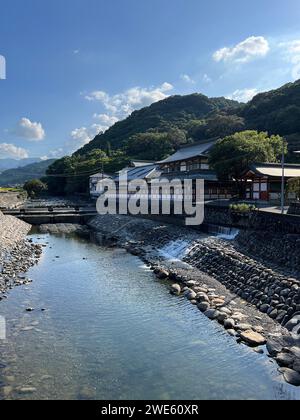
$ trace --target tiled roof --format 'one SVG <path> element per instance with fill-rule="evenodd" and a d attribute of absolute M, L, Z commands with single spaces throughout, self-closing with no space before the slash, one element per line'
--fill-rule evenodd
<path fill-rule="evenodd" d="M 263 163 L 259 164 L 254 164 L 250 167 L 250 171 L 258 175 L 278 178 L 282 177 L 282 166 L 281 164 L 269 163 Z M 286 164 L 285 167 L 285 177 L 288 178 L 300 178 L 300 165 L 292 164 Z"/>
<path fill-rule="evenodd" d="M 208 156 L 207 155 L 210 149 L 214 146 L 218 139 L 214 139 L 209 141 L 208 142 L 195 144 L 182 148 L 172 155 L 166 159 L 160 162 L 157 163 L 161 164 L 169 163 L 190 159 L 196 157 L 204 156 Z"/>

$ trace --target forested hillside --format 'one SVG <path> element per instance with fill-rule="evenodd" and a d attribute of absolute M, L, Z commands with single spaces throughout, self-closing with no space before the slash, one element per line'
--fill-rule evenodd
<path fill-rule="evenodd" d="M 249 130 L 267 131 L 271 134 L 278 134 L 285 137 L 288 141 L 289 147 L 288 162 L 299 162 L 299 158 L 291 152 L 300 149 L 300 80 L 294 83 L 287 84 L 279 89 L 257 95 L 247 104 L 242 104 L 223 98 L 209 98 L 200 94 L 196 94 L 185 96 L 173 96 L 134 113 L 126 119 L 117 123 L 104 133 L 97 136 L 88 144 L 71 156 L 55 162 L 49 169 L 51 176 L 49 180 L 50 188 L 57 192 L 85 192 L 88 187 L 88 176 L 102 168 L 107 172 L 114 172 L 127 164 L 130 159 L 159 160 L 167 156 L 185 144 L 203 140 L 214 137 L 222 138 L 240 131 Z M 56 173 L 61 178 L 55 178 Z"/>

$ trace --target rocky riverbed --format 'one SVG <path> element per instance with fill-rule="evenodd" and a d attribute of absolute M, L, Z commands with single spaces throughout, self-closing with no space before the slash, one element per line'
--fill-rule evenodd
<path fill-rule="evenodd" d="M 300 386 L 300 282 L 294 267 L 283 266 L 279 267 L 274 263 L 262 263 L 260 254 L 258 259 L 242 252 L 238 241 L 231 242 L 205 236 L 185 228 L 162 224 L 148 220 L 119 216 L 97 216 L 88 224 L 94 232 L 95 239 L 102 245 L 125 247 L 130 253 L 141 257 L 151 268 L 159 279 L 170 279 L 170 293 L 184 296 L 202 313 L 212 321 L 220 323 L 238 342 L 253 347 L 256 352 L 265 352 L 265 344 L 269 356 L 275 358 L 286 381 L 295 386 Z M 180 259 L 168 258 L 168 251 L 176 242 L 181 253 Z M 291 276 L 291 271 L 295 276 Z"/>
<path fill-rule="evenodd" d="M 42 253 L 42 246 L 30 242 L 30 240 L 26 240 L 26 236 L 30 230 L 31 226 L 13 217 L 5 216 L 0 212 L 0 300 L 6 297 L 5 293 L 14 286 L 18 286 L 29 283 L 30 279 L 27 278 L 26 273 L 30 267 L 37 263 Z"/>

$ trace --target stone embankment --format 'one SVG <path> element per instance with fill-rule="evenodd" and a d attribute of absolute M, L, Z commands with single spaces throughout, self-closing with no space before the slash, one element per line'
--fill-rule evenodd
<path fill-rule="evenodd" d="M 0 211 L 0 301 L 5 297 L 5 292 L 15 286 L 25 284 L 31 281 L 26 276 L 27 270 L 37 262 L 42 252 L 41 246 L 33 244 L 30 241 L 26 240 L 26 236 L 30 230 L 31 226 L 13 217 L 5 216 Z"/>
<path fill-rule="evenodd" d="M 289 271 L 291 275 L 296 276 L 300 274 L 300 235 L 294 234 L 279 234 L 262 231 L 254 231 L 249 230 L 245 231 L 241 231 L 237 238 L 238 248 L 247 254 L 255 256 L 255 258 L 273 264 L 278 268 L 283 268 L 287 271 Z"/>
<path fill-rule="evenodd" d="M 280 267 L 274 263 L 276 259 L 275 250 L 279 246 L 274 238 L 273 251 L 269 249 L 268 257 L 264 263 L 263 251 L 258 252 L 255 247 L 255 236 L 248 243 L 243 236 L 235 243 L 205 236 L 182 227 L 171 226 L 151 221 L 121 216 L 98 216 L 90 222 L 90 227 L 95 231 L 94 235 L 100 244 L 123 247 L 149 264 L 157 277 L 162 280 L 171 280 L 171 294 L 184 296 L 208 318 L 222 325 L 238 341 L 253 347 L 260 352 L 265 350 L 261 347 L 266 343 L 269 355 L 275 358 L 286 381 L 294 385 L 300 385 L 300 284 L 294 266 L 296 260 L 293 256 Z M 179 240 L 186 243 L 186 253 L 181 256 L 185 264 L 166 259 L 163 252 L 169 244 Z M 254 257 L 257 251 L 259 258 Z"/>
<path fill-rule="evenodd" d="M 12 209 L 20 207 L 24 203 L 26 199 L 26 195 L 25 193 L 13 192 L 4 192 L 0 191 L 0 209 Z"/>

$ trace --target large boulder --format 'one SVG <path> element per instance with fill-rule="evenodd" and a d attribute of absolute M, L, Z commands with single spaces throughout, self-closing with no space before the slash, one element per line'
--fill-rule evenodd
<path fill-rule="evenodd" d="M 300 386 L 300 374 L 297 372 L 291 369 L 287 368 L 284 368 L 280 369 L 280 371 L 283 375 L 285 380 L 290 384 L 296 386 Z"/>
<path fill-rule="evenodd" d="M 249 330 L 241 332 L 240 336 L 242 340 L 251 346 L 256 347 L 261 346 L 266 344 L 267 340 L 260 334 L 251 330 Z"/>
<path fill-rule="evenodd" d="M 300 324 L 300 314 L 295 316 L 292 319 L 285 324 L 285 328 L 289 331 L 293 331 L 294 328 Z"/>

